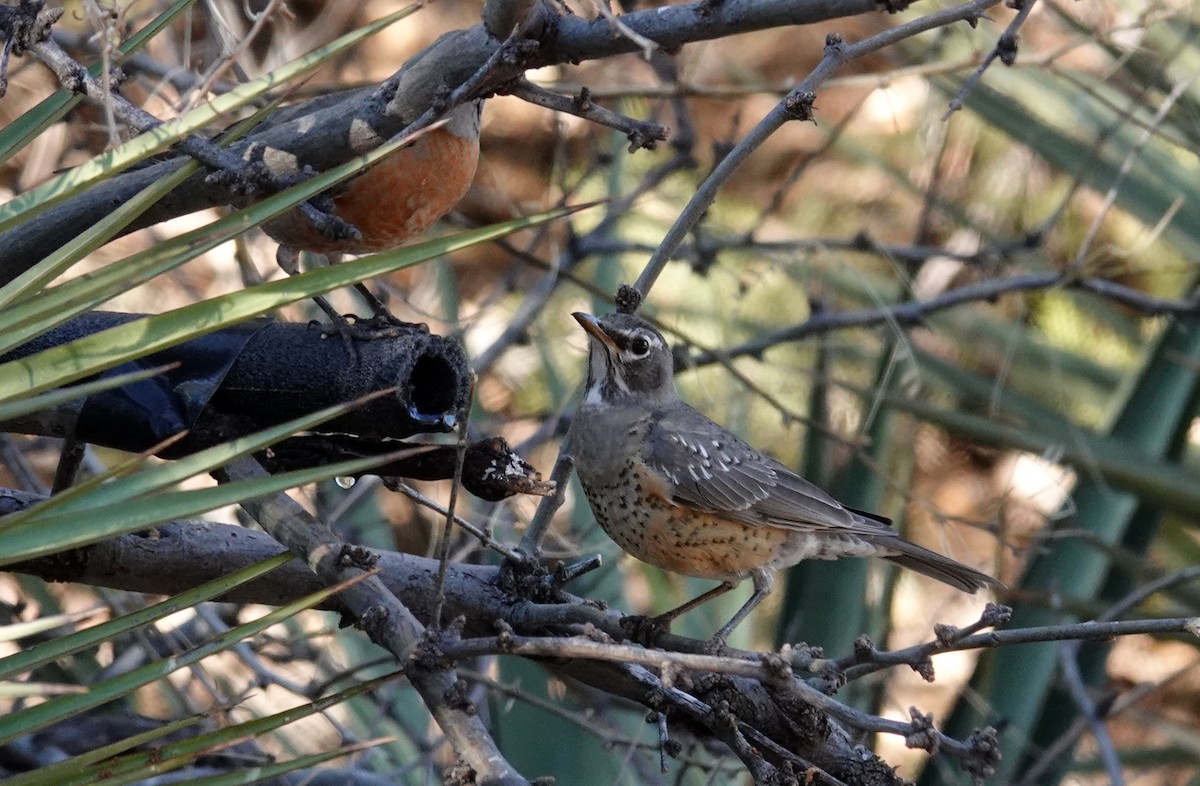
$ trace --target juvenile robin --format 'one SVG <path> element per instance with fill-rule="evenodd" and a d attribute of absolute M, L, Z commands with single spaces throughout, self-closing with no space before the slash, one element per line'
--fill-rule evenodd
<path fill-rule="evenodd" d="M 572 456 L 587 499 L 599 524 L 622 549 L 645 562 L 680 574 L 723 581 L 721 585 L 657 619 L 663 624 L 751 578 L 755 592 L 711 641 L 718 649 L 738 624 L 771 592 L 776 571 L 807 559 L 878 556 L 968 592 L 999 582 L 989 576 L 903 539 L 891 529 L 889 520 L 847 508 L 773 458 L 763 454 L 680 399 L 674 384 L 672 355 L 661 334 L 641 318 L 623 313 L 599 317 L 577 312 L 574 317 L 589 335 L 589 365 L 586 394 L 572 422 Z"/>
<path fill-rule="evenodd" d="M 391 250 L 420 234 L 445 215 L 463 198 L 472 183 L 479 159 L 481 100 L 457 106 L 447 114 L 445 124 L 431 130 L 339 186 L 329 195 L 333 204 L 332 214 L 355 227 L 362 237 L 354 239 L 334 239 L 323 233 L 297 208 L 263 225 L 265 232 L 280 244 L 277 256 L 281 266 L 289 273 L 297 272 L 299 251 L 324 254 L 334 261 L 343 254 L 366 254 Z M 377 313 L 383 307 L 372 295 L 365 293 Z"/>

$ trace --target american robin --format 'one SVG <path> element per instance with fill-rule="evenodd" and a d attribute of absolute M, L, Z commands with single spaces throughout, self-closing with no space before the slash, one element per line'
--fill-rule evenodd
<path fill-rule="evenodd" d="M 718 648 L 733 630 L 773 589 L 775 571 L 807 559 L 833 559 L 845 556 L 878 556 L 971 593 L 997 581 L 989 576 L 903 539 L 891 529 L 889 520 L 847 508 L 779 462 L 757 450 L 680 399 L 674 384 L 672 355 L 662 335 L 644 320 L 626 313 L 599 317 L 577 312 L 573 316 L 589 335 L 589 367 L 586 394 L 572 421 L 571 451 L 577 473 L 596 519 L 614 541 L 637 559 L 684 575 L 721 580 L 723 584 L 657 619 L 661 624 L 732 588 L 749 575 L 755 592 L 712 640 Z"/>
<path fill-rule="evenodd" d="M 462 198 L 470 187 L 478 164 L 480 124 L 482 101 L 474 101 L 452 109 L 445 118 L 447 122 L 379 161 L 365 171 L 337 187 L 330 195 L 333 206 L 332 214 L 355 227 L 362 236 L 356 239 L 334 239 L 321 232 L 300 210 L 292 210 L 262 225 L 265 232 L 280 244 L 277 260 L 288 273 L 296 273 L 298 253 L 304 251 L 322 254 L 334 259 L 342 254 L 366 254 L 390 250 L 417 236 L 449 212 Z M 377 311 L 383 306 L 370 295 L 369 299 Z"/>

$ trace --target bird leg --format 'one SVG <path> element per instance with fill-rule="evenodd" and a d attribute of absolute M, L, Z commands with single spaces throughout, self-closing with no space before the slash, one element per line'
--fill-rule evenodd
<path fill-rule="evenodd" d="M 344 315 L 337 312 L 325 297 L 318 295 L 312 296 L 312 300 L 330 318 L 330 325 L 323 329 L 326 335 L 341 335 L 352 355 L 358 357 L 353 345 L 354 340 L 371 340 L 390 339 L 409 334 L 415 330 L 427 332 L 428 328 L 425 324 L 404 322 L 390 313 L 383 301 L 360 281 L 354 287 L 374 313 L 372 317 L 364 319 L 352 314 Z M 278 265 L 289 275 L 296 275 L 299 271 L 299 250 L 281 244 L 277 250 L 276 257 Z M 324 254 L 329 264 L 337 264 L 340 260 L 340 254 Z"/>
<path fill-rule="evenodd" d="M 734 589 L 738 582 L 726 581 L 695 598 L 673 609 L 655 617 L 632 615 L 622 619 L 622 626 L 631 630 L 631 638 L 646 646 L 650 646 L 659 633 L 669 633 L 671 624 L 676 618 L 701 605 Z"/>
<path fill-rule="evenodd" d="M 280 268 L 289 276 L 294 276 L 300 273 L 300 250 L 280 244 L 276 252 L 276 261 Z M 330 319 L 333 324 L 345 324 L 345 318 L 337 312 L 325 297 L 321 295 L 314 295 L 311 299 Z"/>
<path fill-rule="evenodd" d="M 766 568 L 760 568 L 751 573 L 754 590 L 753 594 L 724 626 L 716 633 L 707 646 L 710 652 L 718 652 L 723 648 L 727 639 L 733 631 L 772 591 L 774 584 L 774 571 Z"/>

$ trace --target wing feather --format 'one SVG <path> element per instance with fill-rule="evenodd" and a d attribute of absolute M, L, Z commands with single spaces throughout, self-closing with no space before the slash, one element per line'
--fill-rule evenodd
<path fill-rule="evenodd" d="M 656 422 L 650 431 L 647 463 L 669 481 L 674 502 L 708 511 L 719 511 L 743 523 L 809 531 L 838 531 L 847 534 L 877 536 L 886 524 L 864 518 L 845 508 L 830 496 L 774 459 L 758 451 L 690 407 L 677 407 Z"/>

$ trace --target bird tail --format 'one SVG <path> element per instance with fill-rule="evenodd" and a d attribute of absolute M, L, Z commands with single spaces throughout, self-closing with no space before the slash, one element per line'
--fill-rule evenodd
<path fill-rule="evenodd" d="M 969 593 L 988 586 L 1004 587 L 1002 583 L 992 577 L 949 558 L 903 539 L 891 529 L 892 522 L 886 518 L 862 511 L 853 510 L 853 512 L 866 521 L 881 528 L 880 536 L 871 538 L 872 542 L 881 548 L 895 553 L 885 558 L 897 565 L 930 577 Z"/>
<path fill-rule="evenodd" d="M 990 576 L 947 557 L 906 542 L 905 552 L 918 549 L 919 553 L 901 553 L 885 559 L 891 562 L 947 584 L 951 587 L 958 587 L 962 592 L 974 594 L 975 590 L 987 587 L 1001 587 L 1005 585 Z"/>

